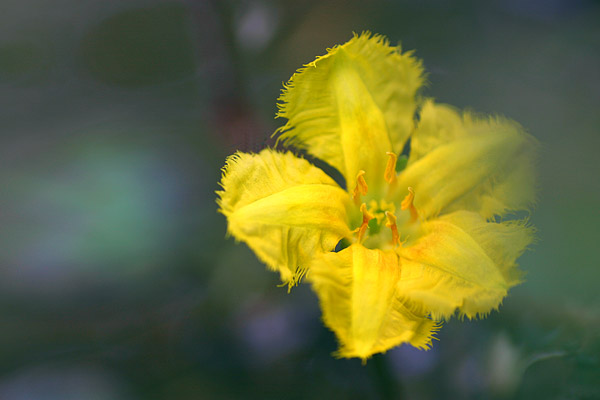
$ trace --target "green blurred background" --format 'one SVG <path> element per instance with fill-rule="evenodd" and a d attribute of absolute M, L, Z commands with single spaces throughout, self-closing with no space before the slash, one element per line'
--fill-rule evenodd
<path fill-rule="evenodd" d="M 329 399 L 333 398 L 486 399 L 600 399 L 600 186 L 598 153 L 600 149 L 600 2 L 588 0 L 420 1 L 306 1 L 2 0 L 0 18 L 0 400 L 109 399 Z M 216 212 L 215 193 L 225 157 L 238 149 L 254 152 L 273 142 L 268 138 L 280 122 L 273 119 L 278 91 L 295 70 L 362 29 L 383 34 L 424 60 L 430 82 L 422 94 L 453 105 L 514 118 L 541 141 L 539 200 L 531 220 L 539 229 L 539 242 L 520 261 L 528 280 L 512 291 L 499 311 L 480 321 L 447 323 L 429 352 L 400 347 L 361 365 L 359 360 L 334 360 L 335 338 L 321 323 L 317 301 L 306 284 L 288 293 L 245 246 L 225 238 L 226 220 Z"/>

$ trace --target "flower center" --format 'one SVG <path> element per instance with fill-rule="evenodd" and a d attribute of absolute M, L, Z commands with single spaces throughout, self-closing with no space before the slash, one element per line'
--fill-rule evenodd
<path fill-rule="evenodd" d="M 352 197 L 362 216 L 361 224 L 353 231 L 356 235 L 355 240 L 368 248 L 375 249 L 392 249 L 403 245 L 398 228 L 399 224 L 406 235 L 415 230 L 415 225 L 418 220 L 418 212 L 413 203 L 415 195 L 413 188 L 408 186 L 408 194 L 399 205 L 400 213 L 396 216 L 397 208 L 395 203 L 380 199 L 372 199 L 367 202 L 361 201 L 361 196 L 366 196 L 368 192 L 368 186 L 364 176 L 366 172 L 361 170 L 357 175 L 356 182 Z M 384 176 L 390 190 L 394 187 L 397 181 L 397 175 L 395 170 L 397 157 L 394 153 L 388 152 L 389 157 Z"/>

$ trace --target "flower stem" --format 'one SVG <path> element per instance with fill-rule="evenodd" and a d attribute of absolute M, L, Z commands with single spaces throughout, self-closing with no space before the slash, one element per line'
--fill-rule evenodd
<path fill-rule="evenodd" d="M 372 357 L 371 362 L 373 367 L 371 368 L 374 383 L 381 399 L 388 400 L 395 399 L 397 400 L 402 398 L 401 388 L 399 383 L 392 375 L 387 361 L 384 355 L 380 354 L 377 354 Z"/>

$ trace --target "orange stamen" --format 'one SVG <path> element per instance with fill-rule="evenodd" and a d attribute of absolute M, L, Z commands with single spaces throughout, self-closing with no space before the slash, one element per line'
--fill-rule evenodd
<path fill-rule="evenodd" d="M 361 225 L 358 231 L 358 242 L 361 243 L 368 227 L 368 224 L 370 220 L 374 218 L 374 216 L 369 213 L 367 209 L 366 203 L 362 203 L 360 207 L 360 211 L 362 212 L 363 216 L 362 224 Z"/>
<path fill-rule="evenodd" d="M 354 201 L 357 206 L 360 202 L 360 196 L 362 195 L 366 195 L 368 191 L 368 187 L 366 182 L 364 178 L 365 172 L 366 171 L 362 170 L 358 172 L 356 179 L 356 185 L 353 192 L 353 196 L 352 196 Z"/>
<path fill-rule="evenodd" d="M 405 197 L 401 203 L 401 210 L 404 210 L 409 209 L 411 214 L 411 222 L 413 222 L 417 220 L 418 216 L 418 212 L 415 207 L 413 203 L 415 194 L 413 189 L 412 187 L 408 187 L 409 194 Z"/>
<path fill-rule="evenodd" d="M 395 169 L 396 167 L 397 160 L 397 156 L 395 153 L 391 152 L 386 152 L 386 153 L 389 157 L 384 174 L 384 177 L 386 181 L 390 184 L 394 183 L 396 181 L 397 177 Z"/>
<path fill-rule="evenodd" d="M 392 232 L 392 243 L 399 247 L 400 243 L 400 242 L 398 230 L 396 222 L 397 220 L 396 216 L 391 212 L 387 211 L 386 210 L 385 215 L 387 219 L 386 227 L 390 228 Z"/>

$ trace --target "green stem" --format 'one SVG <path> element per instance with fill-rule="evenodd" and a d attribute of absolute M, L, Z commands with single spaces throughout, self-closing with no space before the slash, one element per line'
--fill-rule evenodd
<path fill-rule="evenodd" d="M 376 354 L 370 361 L 373 365 L 372 372 L 373 378 L 381 399 L 389 400 L 394 399 L 401 399 L 402 397 L 401 388 L 397 380 L 393 376 L 389 368 L 389 365 L 384 355 L 380 354 Z"/>

